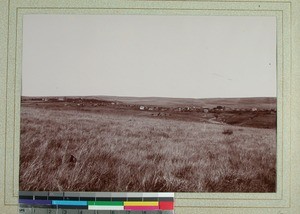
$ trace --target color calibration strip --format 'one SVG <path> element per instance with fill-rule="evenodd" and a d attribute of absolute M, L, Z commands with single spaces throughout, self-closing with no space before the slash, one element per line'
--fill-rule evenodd
<path fill-rule="evenodd" d="M 123 211 L 129 211 L 125 213 L 130 213 L 130 211 L 174 211 L 174 193 L 119 193 L 97 192 L 39 192 L 19 191 L 19 200 L 20 208 L 33 208 L 35 207 L 41 209 L 78 209 L 82 210 Z"/>

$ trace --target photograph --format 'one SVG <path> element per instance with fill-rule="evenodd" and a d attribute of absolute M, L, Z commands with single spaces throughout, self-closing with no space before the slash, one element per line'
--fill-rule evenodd
<path fill-rule="evenodd" d="M 19 191 L 70 191 L 131 192 L 252 193 L 275 193 L 277 181 L 277 71 L 276 16 L 209 16 L 177 15 L 113 15 L 29 14 L 23 15 L 20 129 L 20 158 Z"/>

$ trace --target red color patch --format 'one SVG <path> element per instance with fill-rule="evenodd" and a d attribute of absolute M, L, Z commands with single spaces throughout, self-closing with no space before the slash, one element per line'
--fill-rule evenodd
<path fill-rule="evenodd" d="M 165 201 L 161 201 L 160 203 L 159 201 L 159 209 L 162 210 L 174 210 L 174 202 Z"/>

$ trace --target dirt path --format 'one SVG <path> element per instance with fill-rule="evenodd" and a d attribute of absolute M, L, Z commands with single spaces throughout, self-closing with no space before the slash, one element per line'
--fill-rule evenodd
<path fill-rule="evenodd" d="M 223 124 L 225 123 L 214 120 L 217 118 L 215 116 L 214 118 L 210 118 L 208 121 L 209 123 L 216 124 Z"/>

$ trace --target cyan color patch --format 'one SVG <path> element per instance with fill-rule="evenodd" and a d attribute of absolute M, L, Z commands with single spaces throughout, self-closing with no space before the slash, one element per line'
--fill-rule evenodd
<path fill-rule="evenodd" d="M 52 204 L 55 205 L 61 205 L 76 206 L 87 206 L 87 201 L 75 201 L 59 200 L 52 200 Z"/>

